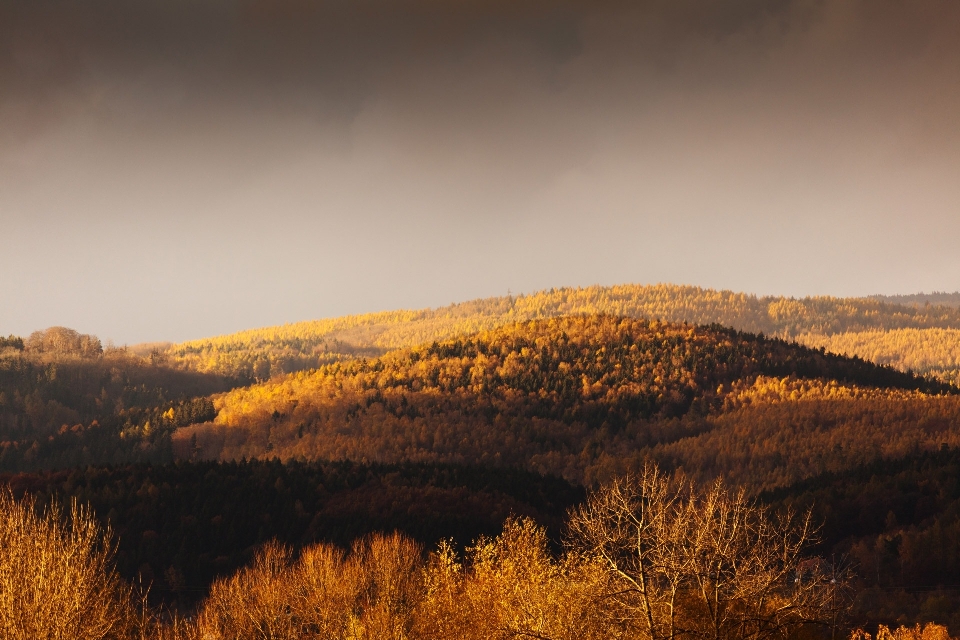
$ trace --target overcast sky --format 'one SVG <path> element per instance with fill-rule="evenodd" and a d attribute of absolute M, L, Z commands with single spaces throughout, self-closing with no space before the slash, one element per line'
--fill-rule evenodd
<path fill-rule="evenodd" d="M 21 333 L 61 324 L 120 343 L 188 339 L 259 326 L 358 312 L 443 305 L 465 299 L 575 285 L 672 282 L 761 293 L 855 295 L 960 289 L 960 3 L 955 0 L 630 0 L 89 0 L 0 0 L 0 334 Z"/>

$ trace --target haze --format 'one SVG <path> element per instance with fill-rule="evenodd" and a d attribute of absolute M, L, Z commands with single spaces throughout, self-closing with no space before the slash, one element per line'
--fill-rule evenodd
<path fill-rule="evenodd" d="M 960 4 L 952 0 L 641 1 L 371 0 L 160 1 L 94 0 L 85 3 L 9 0 L 0 11 L 0 335 L 62 324 L 121 343 L 189 339 L 258 326 L 358 312 L 443 305 L 452 301 L 560 286 L 666 281 L 762 293 L 855 295 L 960 289 Z"/>

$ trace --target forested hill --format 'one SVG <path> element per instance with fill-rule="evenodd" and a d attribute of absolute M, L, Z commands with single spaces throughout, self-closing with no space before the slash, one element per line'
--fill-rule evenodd
<path fill-rule="evenodd" d="M 438 461 L 521 466 L 582 481 L 624 468 L 665 445 L 713 431 L 714 422 L 731 411 L 742 411 L 744 394 L 762 380 L 813 380 L 836 385 L 852 398 L 933 398 L 929 394 L 958 392 L 954 387 L 869 363 L 717 326 L 699 327 L 609 316 L 576 316 L 520 323 L 414 348 L 398 350 L 372 360 L 354 360 L 233 391 L 215 398 L 215 423 L 182 428 L 174 434 L 174 449 L 182 457 L 234 459 L 277 456 L 283 459 L 351 459 L 361 461 Z M 661 452 L 678 466 L 684 466 L 685 449 Z M 793 399 L 812 392 L 787 390 Z M 762 393 L 745 394 L 763 403 Z"/>
<path fill-rule="evenodd" d="M 247 380 L 264 380 L 276 374 L 313 368 L 348 357 L 374 357 L 393 349 L 412 346 L 528 320 L 579 314 L 606 314 L 704 325 L 716 323 L 744 331 L 801 339 L 812 346 L 821 346 L 827 337 L 854 332 L 881 332 L 866 336 L 872 345 L 888 331 L 900 329 L 960 329 L 960 309 L 943 306 L 900 305 L 873 298 L 802 298 L 767 297 L 677 285 L 624 285 L 610 287 L 562 288 L 525 295 L 476 300 L 437 309 L 395 311 L 289 324 L 174 345 L 165 351 L 174 363 L 194 370 L 228 375 Z M 957 335 L 947 334 L 947 342 L 924 340 L 929 350 L 912 356 L 924 360 L 919 370 L 953 382 L 954 361 L 939 356 L 942 350 L 951 348 Z M 896 343 L 880 341 L 878 348 L 893 366 L 901 366 L 905 353 Z"/>
<path fill-rule="evenodd" d="M 956 308 L 960 308 L 960 292 L 954 292 L 952 293 L 935 291 L 930 293 L 926 293 L 899 295 L 876 295 L 870 297 L 883 302 L 894 304 L 923 307 L 930 306 L 944 306 Z"/>

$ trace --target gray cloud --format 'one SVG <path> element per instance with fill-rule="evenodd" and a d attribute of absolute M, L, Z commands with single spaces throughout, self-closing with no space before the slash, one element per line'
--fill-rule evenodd
<path fill-rule="evenodd" d="M 5 230 L 0 289 L 0 334 L 62 323 L 122 341 L 180 339 L 264 324 L 392 307 L 434 305 L 476 296 L 564 285 L 665 280 L 784 294 L 849 294 L 959 288 L 960 258 L 951 241 L 960 231 L 960 166 L 960 5 L 950 0 L 617 1 L 341 0 L 28 2 L 0 2 L 0 219 Z"/>

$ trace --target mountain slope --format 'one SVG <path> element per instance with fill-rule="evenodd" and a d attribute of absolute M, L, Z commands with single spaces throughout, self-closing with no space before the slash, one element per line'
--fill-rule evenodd
<path fill-rule="evenodd" d="M 704 325 L 716 323 L 740 330 L 790 338 L 805 334 L 809 336 L 829 336 L 852 331 L 886 331 L 896 329 L 960 329 L 960 309 L 938 306 L 920 307 L 892 304 L 873 298 L 844 299 L 827 297 L 804 298 L 760 297 L 747 294 L 673 285 L 625 286 L 552 289 L 530 295 L 475 300 L 438 309 L 396 311 L 307 322 L 253 330 L 171 346 L 166 353 L 178 365 L 195 370 L 233 376 L 246 380 L 265 379 L 280 373 L 309 369 L 345 358 L 361 356 L 374 357 L 392 349 L 408 347 L 523 321 L 579 314 L 606 314 Z"/>
<path fill-rule="evenodd" d="M 712 430 L 732 394 L 762 376 L 832 380 L 855 386 L 887 389 L 883 397 L 907 390 L 931 393 L 956 392 L 956 388 L 864 362 L 721 327 L 696 327 L 607 316 L 575 316 L 515 324 L 490 331 L 386 354 L 379 359 L 350 361 L 229 392 L 214 399 L 218 414 L 214 423 L 179 429 L 174 435 L 174 449 L 180 457 L 315 459 L 351 459 L 361 461 L 439 461 L 522 466 L 587 482 L 637 463 L 655 447 Z"/>

